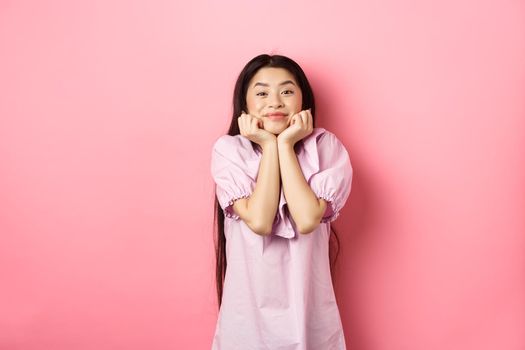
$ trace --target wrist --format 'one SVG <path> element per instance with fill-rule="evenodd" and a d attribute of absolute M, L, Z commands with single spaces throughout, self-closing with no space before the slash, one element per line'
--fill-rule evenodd
<path fill-rule="evenodd" d="M 263 150 L 266 149 L 271 148 L 277 146 L 277 142 L 276 138 L 268 140 L 260 143 L 260 145 Z"/>
<path fill-rule="evenodd" d="M 293 148 L 295 144 L 296 143 L 291 140 L 279 139 L 277 141 L 279 147 L 289 147 Z"/>

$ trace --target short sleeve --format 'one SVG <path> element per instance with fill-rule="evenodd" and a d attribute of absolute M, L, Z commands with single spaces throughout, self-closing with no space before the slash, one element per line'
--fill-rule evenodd
<path fill-rule="evenodd" d="M 216 185 L 216 192 L 217 198 L 225 216 L 233 219 L 238 220 L 239 216 L 233 211 L 233 204 L 235 200 L 248 197 L 252 194 L 256 183 L 256 159 L 253 159 L 253 149 L 249 140 L 240 136 L 223 135 L 217 140 L 213 146 L 211 161 L 211 173 Z"/>
<path fill-rule="evenodd" d="M 351 189 L 353 171 L 348 152 L 344 146 L 333 133 L 326 131 L 319 137 L 317 144 L 317 148 L 319 159 L 319 171 L 310 177 L 309 184 L 317 197 L 326 200 L 328 205 L 321 222 L 330 222 L 335 220 L 339 215 L 340 211 L 348 199 Z"/>

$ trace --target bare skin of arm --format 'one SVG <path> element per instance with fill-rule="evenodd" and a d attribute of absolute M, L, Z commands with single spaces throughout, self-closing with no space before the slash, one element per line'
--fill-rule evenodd
<path fill-rule="evenodd" d="M 241 134 L 251 140 L 259 144 L 262 149 L 262 154 L 256 184 L 253 192 L 249 197 L 236 200 L 233 205 L 233 210 L 247 225 L 254 233 L 261 235 L 267 235 L 271 233 L 274 220 L 278 206 L 280 194 L 280 175 L 277 139 L 274 135 L 258 127 L 259 120 L 247 114 L 243 113 L 238 119 L 239 126 Z"/>
<path fill-rule="evenodd" d="M 278 146 L 280 173 L 283 187 L 283 191 L 287 201 L 288 208 L 299 232 L 305 234 L 312 232 L 319 225 L 327 206 L 327 202 L 323 199 L 318 199 L 306 181 L 299 164 L 294 149 L 294 144 L 299 140 L 309 135 L 313 129 L 310 111 L 302 111 L 293 117 L 291 125 L 278 136 Z"/>

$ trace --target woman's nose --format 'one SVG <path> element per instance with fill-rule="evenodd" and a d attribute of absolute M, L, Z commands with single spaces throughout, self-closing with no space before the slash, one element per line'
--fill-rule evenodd
<path fill-rule="evenodd" d="M 282 101 L 279 94 L 275 95 L 273 95 L 270 101 L 270 106 L 274 108 L 279 108 L 283 106 Z"/>

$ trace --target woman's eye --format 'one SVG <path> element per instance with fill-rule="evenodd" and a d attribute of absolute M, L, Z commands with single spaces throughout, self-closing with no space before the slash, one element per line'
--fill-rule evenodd
<path fill-rule="evenodd" d="M 292 90 L 286 90 L 282 92 L 282 93 L 286 95 L 292 94 L 295 92 Z M 260 92 L 256 93 L 256 96 L 265 96 L 268 94 L 265 92 Z"/>

